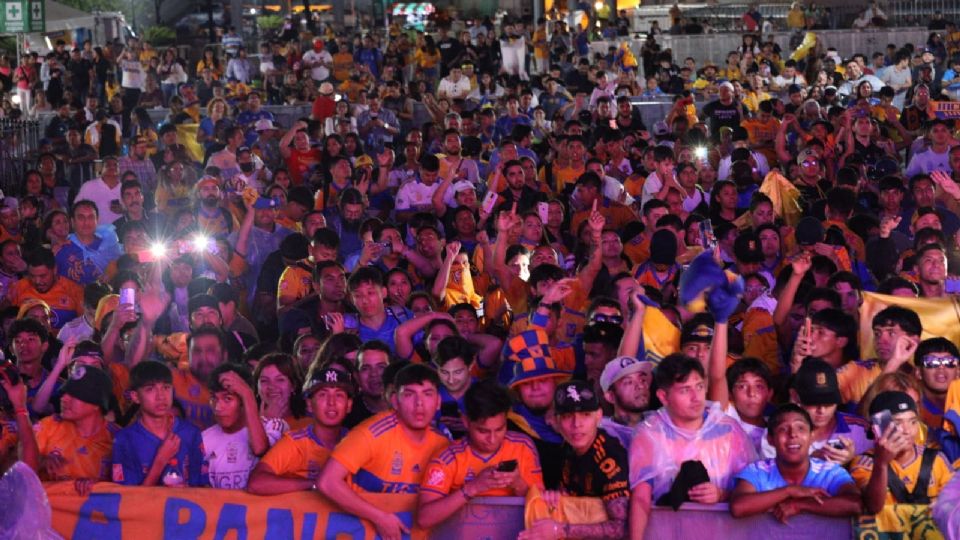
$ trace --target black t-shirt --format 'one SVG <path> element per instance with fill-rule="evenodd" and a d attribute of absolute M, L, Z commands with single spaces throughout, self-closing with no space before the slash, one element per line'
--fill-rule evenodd
<path fill-rule="evenodd" d="M 437 43 L 437 45 L 440 51 L 443 75 L 446 75 L 452 62 L 459 57 L 462 52 L 463 46 L 459 41 L 451 37 L 449 37 Z"/>
<path fill-rule="evenodd" d="M 564 443 L 561 479 L 561 484 L 564 490 L 574 496 L 583 497 L 600 497 L 606 502 L 619 498 L 630 496 L 627 452 L 616 437 L 611 437 L 601 429 L 589 450 L 585 454 L 578 456 L 568 444 Z"/>
<path fill-rule="evenodd" d="M 724 105 L 720 100 L 715 100 L 707 104 L 702 111 L 702 116 L 708 119 L 708 123 L 712 140 L 719 143 L 720 137 L 720 129 L 723 127 L 729 127 L 734 128 L 740 125 L 741 119 L 746 117 L 748 113 L 745 106 L 735 101 L 728 105 Z"/>

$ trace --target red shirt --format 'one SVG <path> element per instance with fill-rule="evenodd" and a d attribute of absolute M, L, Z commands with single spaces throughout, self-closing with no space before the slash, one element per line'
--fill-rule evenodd
<path fill-rule="evenodd" d="M 306 152 L 293 148 L 289 156 L 286 161 L 288 171 L 293 185 L 302 185 L 304 182 L 304 176 L 308 173 L 310 168 L 320 162 L 320 154 L 319 149 L 312 148 Z"/>
<path fill-rule="evenodd" d="M 330 97 L 321 95 L 316 98 L 312 106 L 312 118 L 316 121 L 323 121 L 327 118 L 332 117 L 335 113 L 335 108 L 336 102 Z"/>

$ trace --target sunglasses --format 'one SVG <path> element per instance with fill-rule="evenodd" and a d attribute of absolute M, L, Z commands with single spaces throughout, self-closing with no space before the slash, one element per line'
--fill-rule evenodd
<path fill-rule="evenodd" d="M 813 161 L 803 161 L 802 164 L 803 167 L 817 167 L 819 166 L 819 162 Z"/>
<path fill-rule="evenodd" d="M 623 317 L 618 315 L 612 315 L 594 314 L 591 318 L 591 322 L 604 322 L 611 323 L 617 325 L 621 325 L 623 322 Z"/>
<path fill-rule="evenodd" d="M 952 369 L 957 368 L 959 361 L 957 357 L 937 357 L 928 355 L 923 358 L 923 367 L 926 369 L 932 369 L 943 368 Z"/>

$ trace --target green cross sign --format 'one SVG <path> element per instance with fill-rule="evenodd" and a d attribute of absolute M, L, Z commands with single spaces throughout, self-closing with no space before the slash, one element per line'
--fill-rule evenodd
<path fill-rule="evenodd" d="M 29 0 L 29 32 L 45 32 L 45 0 Z"/>
<path fill-rule="evenodd" d="M 45 0 L 0 0 L 1 7 L 0 12 L 0 34 L 35 32 L 45 32 Z"/>
<path fill-rule="evenodd" d="M 24 16 L 28 13 L 28 0 L 1 0 L 3 5 L 2 16 L 0 19 L 0 33 L 7 33 L 30 32 L 29 18 Z"/>

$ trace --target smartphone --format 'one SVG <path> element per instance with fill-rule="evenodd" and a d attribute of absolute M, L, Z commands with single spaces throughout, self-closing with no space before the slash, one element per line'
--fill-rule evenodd
<path fill-rule="evenodd" d="M 845 450 L 846 447 L 843 444 L 839 439 L 831 439 L 827 441 L 827 444 L 833 448 L 839 450 Z"/>
<path fill-rule="evenodd" d="M 705 251 L 711 250 L 717 248 L 717 240 L 713 229 L 711 219 L 705 219 L 699 223 L 699 229 L 701 245 Z"/>
<path fill-rule="evenodd" d="M 497 472 L 512 472 L 516 469 L 518 465 L 518 461 L 515 459 L 511 459 L 513 460 L 508 460 L 500 462 L 497 467 Z"/>
<path fill-rule="evenodd" d="M 120 199 L 112 199 L 109 204 L 110 211 L 118 214 L 122 213 L 123 210 Z"/>
<path fill-rule="evenodd" d="M 390 254 L 392 251 L 392 243 L 390 242 L 378 242 L 382 249 L 381 252 L 381 256 Z"/>
<path fill-rule="evenodd" d="M 120 299 L 119 301 L 120 305 L 127 305 L 136 306 L 136 290 L 131 287 L 126 287 L 120 289 Z"/>
<path fill-rule="evenodd" d="M 874 435 L 878 439 L 882 437 L 892 423 L 892 415 L 889 410 L 884 410 L 871 415 L 871 424 Z"/>
<path fill-rule="evenodd" d="M 548 221 L 549 209 L 549 203 L 543 202 L 537 202 L 537 211 L 542 223 L 545 225 Z"/>
<path fill-rule="evenodd" d="M 497 201 L 499 196 L 496 192 L 492 191 L 488 191 L 484 198 L 482 202 L 482 208 L 486 214 L 492 214 Z"/>

